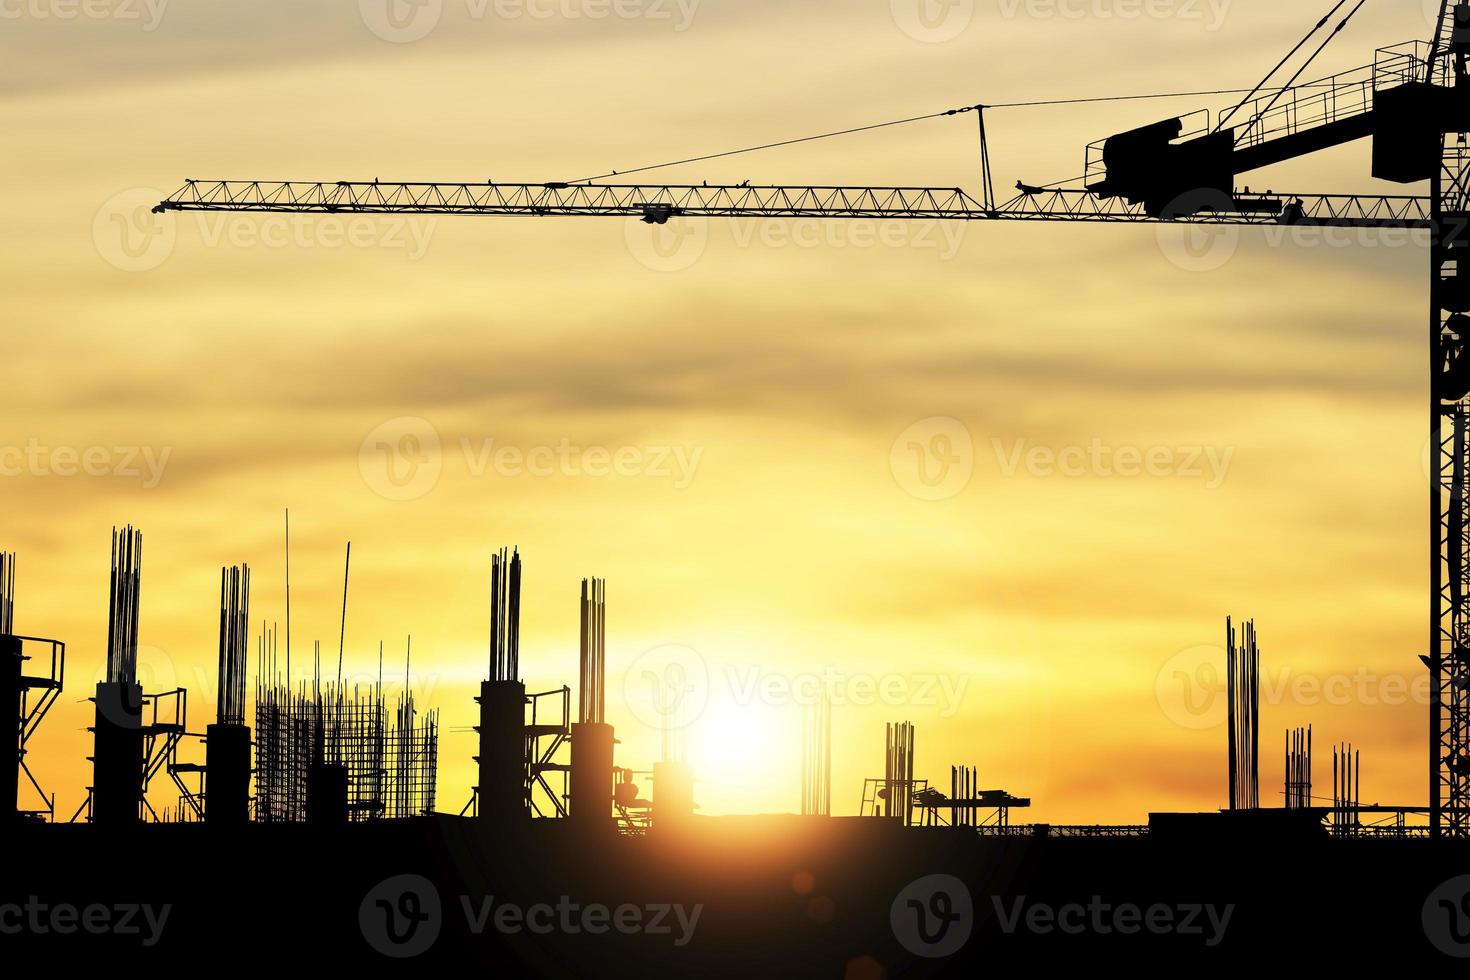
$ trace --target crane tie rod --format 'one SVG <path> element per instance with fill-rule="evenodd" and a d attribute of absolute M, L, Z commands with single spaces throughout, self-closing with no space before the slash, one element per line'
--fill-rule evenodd
<path fill-rule="evenodd" d="M 707 161 L 893 127 L 987 109 L 1024 108 L 1116 102 L 1255 93 L 1258 89 L 1222 89 L 1202 91 L 1163 93 L 1002 103 L 985 103 L 831 132 L 671 161 L 622 171 L 614 170 L 604 174 L 580 178 L 567 183 L 583 184 L 612 177 L 619 177 L 688 164 Z"/>

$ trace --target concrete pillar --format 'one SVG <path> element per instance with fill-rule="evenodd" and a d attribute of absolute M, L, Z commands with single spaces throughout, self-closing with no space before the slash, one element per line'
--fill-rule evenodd
<path fill-rule="evenodd" d="M 482 683 L 479 697 L 480 723 L 476 728 L 479 738 L 479 753 L 475 757 L 478 769 L 478 812 L 480 819 L 502 825 L 512 824 L 527 819 L 525 706 L 526 702 L 525 685 L 519 681 L 487 681 Z"/>
<path fill-rule="evenodd" d="M 97 685 L 95 703 L 92 810 L 94 823 L 105 826 L 131 826 L 141 821 L 144 757 L 144 740 L 142 728 L 142 688 L 135 683 L 103 682 Z"/>
<path fill-rule="evenodd" d="M 10 709 L 19 722 L 21 705 L 22 641 L 17 637 L 9 635 L 0 635 L 0 702 Z M 0 789 L 0 820 L 8 822 L 16 818 L 18 813 L 18 793 L 20 765 L 19 725 L 13 733 L 17 740 L 14 744 L 15 751 L 13 755 L 7 754 L 4 768 L 3 785 Z"/>
<path fill-rule="evenodd" d="M 573 820 L 590 826 L 612 822 L 614 747 L 615 738 L 612 726 L 598 723 L 573 723 L 571 731 L 570 815 Z"/>
<path fill-rule="evenodd" d="M 216 825 L 240 825 L 249 821 L 249 790 L 251 775 L 251 731 L 247 726 L 228 724 L 211 724 L 206 730 L 205 822 Z"/>

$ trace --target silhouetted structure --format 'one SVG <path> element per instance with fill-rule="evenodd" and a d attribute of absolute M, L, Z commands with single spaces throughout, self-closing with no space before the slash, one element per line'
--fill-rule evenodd
<path fill-rule="evenodd" d="M 519 675 L 519 640 L 522 564 L 517 550 L 509 556 L 503 548 L 491 561 L 489 677 L 481 686 L 479 699 L 479 754 L 475 757 L 479 775 L 475 796 L 479 817 L 503 825 L 521 821 L 528 816 L 526 705 L 526 688 Z"/>
<path fill-rule="evenodd" d="M 256 737 L 256 821 L 274 823 L 304 822 L 330 824 L 424 815 L 435 808 L 438 735 L 438 711 L 420 712 L 414 707 L 412 691 L 404 691 L 390 715 L 378 686 L 340 691 L 330 682 L 317 694 L 304 687 L 293 693 L 280 686 L 264 686 L 257 690 Z"/>
<path fill-rule="evenodd" d="M 1334 745 L 1333 765 L 1334 769 L 1334 793 L 1331 823 L 1334 833 L 1343 836 L 1353 834 L 1361 827 L 1360 808 L 1361 804 L 1360 795 L 1361 786 L 1360 753 L 1349 743 Z"/>
<path fill-rule="evenodd" d="M 91 820 L 108 827 L 135 823 L 141 819 L 143 802 L 145 751 L 142 721 L 143 693 L 136 679 L 141 573 L 142 533 L 130 527 L 113 531 L 106 680 L 97 685 L 95 699 L 93 782 L 91 789 Z"/>
<path fill-rule="evenodd" d="M 886 816 L 906 826 L 911 825 L 912 817 L 911 796 L 914 790 L 914 728 L 909 722 L 886 725 L 885 767 L 884 784 L 880 795 L 886 805 Z"/>
<path fill-rule="evenodd" d="M 1470 5 L 1443 0 L 1431 40 L 1382 49 L 1363 67 L 1302 83 L 1303 75 L 1364 5 L 1357 2 L 1335 26 L 1336 4 L 1245 97 L 1211 122 L 1208 112 L 1188 113 L 1133 128 L 1088 145 L 1081 180 L 1048 184 L 1017 182 L 1017 196 L 1000 202 L 994 192 L 984 105 L 881 123 L 883 127 L 974 113 L 978 122 L 981 182 L 978 199 L 960 188 L 733 184 L 606 184 L 617 172 L 552 183 L 189 180 L 154 211 L 320 214 L 607 216 L 663 225 L 678 217 L 742 217 L 990 221 L 1063 221 L 1427 229 L 1431 236 L 1430 424 L 1436 491 L 1431 494 L 1429 650 L 1422 658 L 1432 680 L 1428 719 L 1428 813 L 1433 835 L 1470 836 L 1470 564 L 1465 543 L 1470 536 L 1470 263 L 1460 258 L 1468 240 L 1464 216 L 1470 213 L 1470 83 Z M 1370 138 L 1372 177 L 1400 183 L 1430 180 L 1430 196 L 1261 194 L 1235 186 L 1243 174 Z M 843 134 L 825 134 L 639 168 L 640 173 Z M 1244 769 L 1231 776 L 1232 806 L 1252 807 Z"/>
<path fill-rule="evenodd" d="M 3 776 L 4 786 L 0 793 L 0 821 L 8 822 L 18 817 L 55 820 L 55 799 L 44 791 L 26 761 L 27 746 L 63 689 L 66 646 L 58 641 L 17 635 L 15 625 L 16 555 L 0 552 L 0 697 L 7 710 L 15 709 L 17 739 L 14 757 L 8 756 Z M 21 777 L 25 778 L 31 795 L 40 802 L 32 809 L 21 809 L 22 794 Z"/>
<path fill-rule="evenodd" d="M 246 565 L 221 570 L 220 628 L 217 675 L 218 690 L 216 722 L 208 727 L 206 737 L 206 817 L 209 822 L 219 824 L 241 824 L 248 821 L 251 771 L 251 729 L 245 725 L 248 647 L 250 572 Z"/>
<path fill-rule="evenodd" d="M 1306 727 L 1287 731 L 1284 765 L 1284 806 L 1290 810 L 1313 807 L 1312 792 L 1312 728 Z"/>
<path fill-rule="evenodd" d="M 570 816 L 580 824 L 595 830 L 611 827 L 614 792 L 614 729 L 605 723 L 605 581 L 595 578 L 583 580 L 581 588 L 579 665 L 580 669 L 579 720 L 571 729 Z"/>
<path fill-rule="evenodd" d="M 1238 632 L 1227 617 L 1227 668 L 1229 783 L 1229 810 L 1259 808 L 1259 654 L 1253 622 L 1247 621 Z"/>
<path fill-rule="evenodd" d="M 815 703 L 803 707 L 802 814 L 809 816 L 829 816 L 831 811 L 831 694 L 825 688 Z"/>

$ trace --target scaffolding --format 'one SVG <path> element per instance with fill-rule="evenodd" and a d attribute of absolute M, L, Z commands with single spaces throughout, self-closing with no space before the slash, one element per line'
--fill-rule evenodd
<path fill-rule="evenodd" d="M 347 688 L 328 683 L 317 692 L 303 685 L 293 692 L 281 685 L 259 685 L 256 697 L 256 821 L 266 823 L 306 822 L 308 774 L 312 767 L 327 764 L 346 769 L 347 819 L 361 822 L 387 817 L 400 819 L 433 813 L 437 799 L 438 710 L 419 711 L 410 691 L 400 696 L 392 713 L 388 711 L 379 686 Z"/>

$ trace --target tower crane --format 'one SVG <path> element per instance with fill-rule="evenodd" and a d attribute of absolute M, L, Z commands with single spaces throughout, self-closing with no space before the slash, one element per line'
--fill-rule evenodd
<path fill-rule="evenodd" d="M 160 212 L 634 217 L 651 224 L 701 217 L 1145 222 L 1203 225 L 1291 225 L 1426 229 L 1430 239 L 1430 423 L 1435 464 L 1429 503 L 1429 651 L 1420 657 L 1430 674 L 1427 814 L 1431 836 L 1470 837 L 1470 145 L 1470 1 L 1442 0 L 1432 39 L 1378 50 L 1371 66 L 1299 83 L 1303 72 L 1362 6 L 1361 0 L 1339 21 L 1332 20 L 1348 0 L 1341 0 L 1267 77 L 1211 126 L 1209 112 L 1175 116 L 1087 146 L 1084 176 L 1075 182 L 1042 186 L 1021 184 L 1007 201 L 996 198 L 989 163 L 985 104 L 950 110 L 933 116 L 976 115 L 980 130 L 981 186 L 976 196 L 960 188 L 604 183 L 605 177 L 550 183 L 326 182 L 190 180 L 153 210 Z M 1239 175 L 1363 139 L 1372 140 L 1372 176 L 1401 184 L 1428 182 L 1428 196 L 1252 193 L 1236 189 Z M 1268 85 L 1315 38 L 1321 43 L 1284 84 Z"/>

